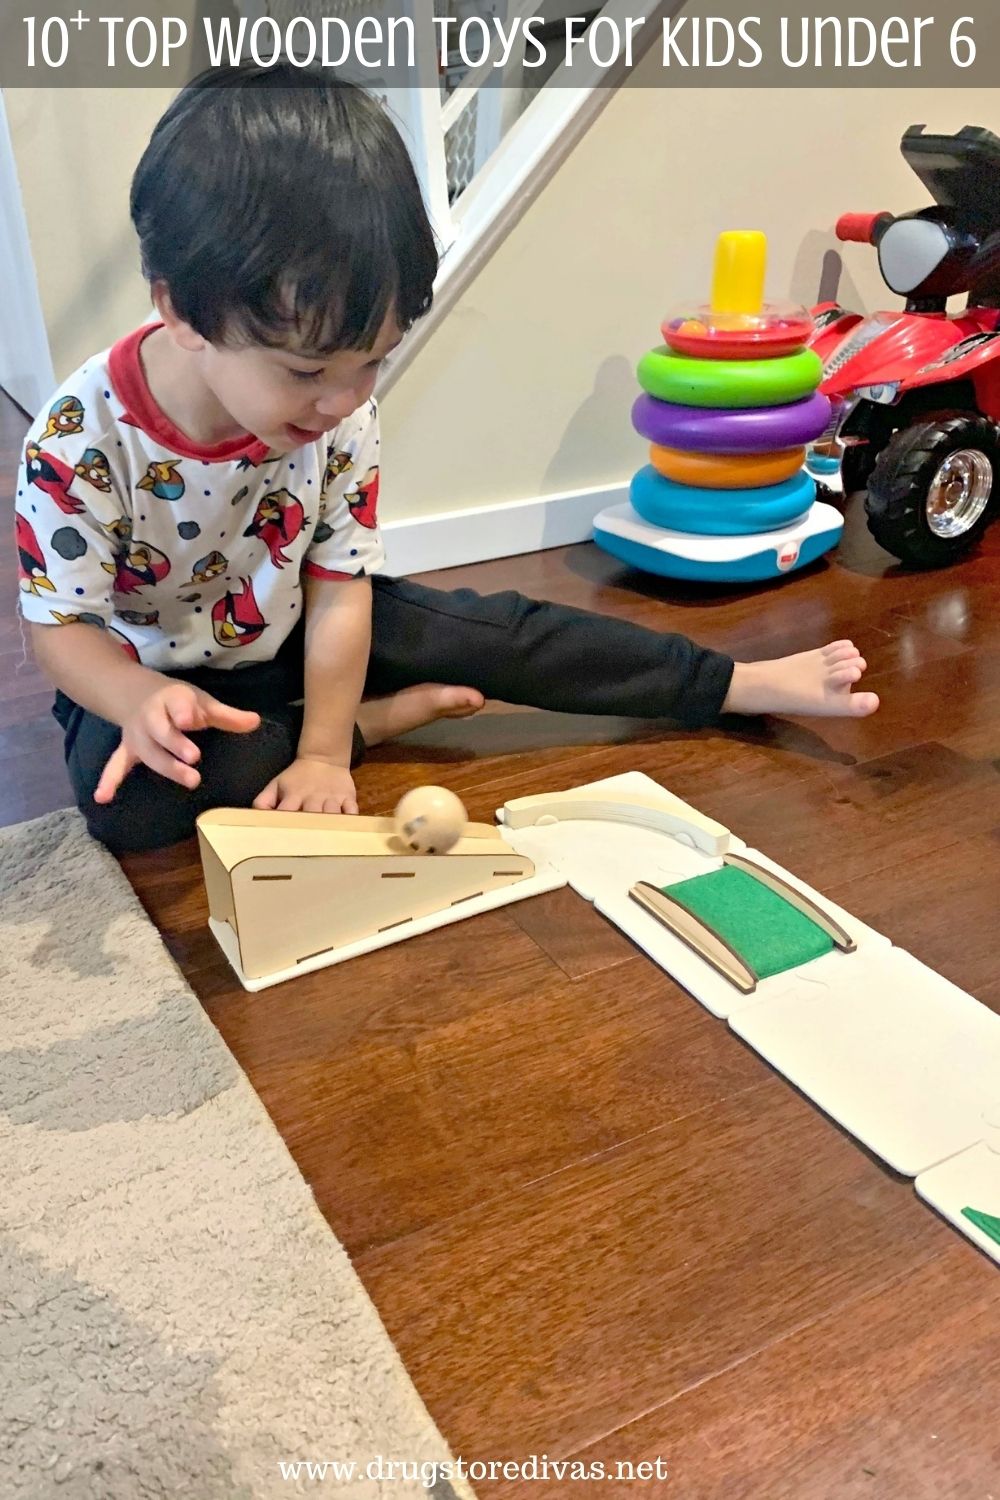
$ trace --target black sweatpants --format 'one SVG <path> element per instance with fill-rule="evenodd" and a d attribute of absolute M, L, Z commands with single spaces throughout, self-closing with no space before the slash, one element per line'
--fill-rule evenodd
<path fill-rule="evenodd" d="M 675 720 L 692 726 L 708 723 L 718 716 L 734 669 L 731 658 L 699 647 L 682 635 L 657 632 L 590 612 L 528 599 L 513 591 L 481 596 L 471 590 L 439 591 L 404 580 L 376 576 L 373 580 L 373 634 L 365 696 L 384 695 L 424 681 L 475 687 L 488 698 L 557 711 Z M 160 847 L 190 836 L 199 813 L 217 806 L 250 806 L 265 785 L 295 759 L 303 712 L 293 704 L 303 696 L 303 638 L 301 625 L 271 662 L 230 670 L 200 668 L 169 675 L 191 683 L 232 706 L 261 713 L 261 727 L 246 735 L 208 729 L 190 736 L 201 747 L 200 785 L 192 792 L 140 765 L 131 772 L 109 805 L 98 806 L 92 797 L 104 766 L 120 741 L 120 729 L 58 694 L 53 712 L 65 731 L 66 759 L 74 794 L 92 834 L 117 853 Z M 353 764 L 363 757 L 364 741 L 356 728 Z"/>

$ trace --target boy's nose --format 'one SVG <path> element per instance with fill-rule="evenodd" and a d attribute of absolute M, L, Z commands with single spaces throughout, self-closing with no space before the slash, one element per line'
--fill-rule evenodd
<path fill-rule="evenodd" d="M 349 389 L 324 396 L 316 402 L 316 411 L 320 416 L 332 418 L 337 421 L 345 419 L 355 411 L 360 403 L 357 394 L 353 389 Z"/>

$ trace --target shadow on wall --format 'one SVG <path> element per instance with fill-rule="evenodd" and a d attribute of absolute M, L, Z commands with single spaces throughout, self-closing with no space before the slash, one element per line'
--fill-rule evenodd
<path fill-rule="evenodd" d="M 622 430 L 630 427 L 630 410 L 638 392 L 635 370 L 623 355 L 615 355 L 604 360 L 597 369 L 592 392 L 574 413 L 544 473 L 543 494 L 583 488 L 598 482 L 581 472 L 580 455 L 597 455 L 606 447 L 613 451 L 619 445 Z M 643 462 L 642 442 L 637 437 L 636 468 Z"/>
<path fill-rule="evenodd" d="M 789 294 L 792 300 L 809 307 L 821 302 L 838 301 L 847 308 L 860 311 L 865 307 L 864 298 L 848 272 L 839 250 L 830 245 L 830 232 L 810 231 L 804 236 L 796 256 L 792 271 Z"/>

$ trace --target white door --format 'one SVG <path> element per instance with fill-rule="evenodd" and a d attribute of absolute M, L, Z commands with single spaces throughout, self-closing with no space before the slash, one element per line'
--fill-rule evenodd
<path fill-rule="evenodd" d="M 19 183 L 3 100 L 0 91 L 0 384 L 29 414 L 34 415 L 53 391 L 55 383 L 48 340 L 44 324 Z"/>

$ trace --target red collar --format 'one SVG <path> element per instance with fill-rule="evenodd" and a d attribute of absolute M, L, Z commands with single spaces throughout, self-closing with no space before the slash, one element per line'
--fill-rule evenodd
<path fill-rule="evenodd" d="M 225 462 L 246 458 L 256 466 L 265 460 L 270 450 L 267 445 L 248 433 L 212 446 L 200 446 L 177 428 L 160 408 L 149 389 L 142 366 L 140 351 L 143 340 L 163 324 L 144 324 L 117 342 L 110 351 L 109 360 L 110 379 L 124 407 L 121 421 L 136 427 L 179 456 L 211 462 Z"/>

